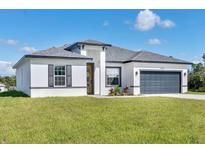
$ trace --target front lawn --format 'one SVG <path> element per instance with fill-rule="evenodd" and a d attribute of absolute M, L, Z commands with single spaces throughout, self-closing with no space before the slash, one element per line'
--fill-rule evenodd
<path fill-rule="evenodd" d="M 187 94 L 194 94 L 205 95 L 205 92 L 200 92 L 192 91 L 188 91 Z"/>
<path fill-rule="evenodd" d="M 143 98 L 104 99 L 100 99 L 89 97 L 39 98 L 33 99 L 26 97 L 0 97 L 0 143 L 205 143 L 205 101 L 157 97 Z"/>

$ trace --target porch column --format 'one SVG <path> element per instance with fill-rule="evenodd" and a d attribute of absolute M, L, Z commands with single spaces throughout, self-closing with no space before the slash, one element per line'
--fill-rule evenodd
<path fill-rule="evenodd" d="M 102 51 L 100 51 L 100 70 L 99 74 L 100 82 L 100 95 L 105 95 L 105 49 L 104 46 Z"/>

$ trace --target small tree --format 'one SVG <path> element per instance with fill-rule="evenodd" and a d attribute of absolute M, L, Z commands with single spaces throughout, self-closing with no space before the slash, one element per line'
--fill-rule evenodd
<path fill-rule="evenodd" d="M 194 64 L 192 65 L 192 69 L 190 73 L 189 74 L 189 80 L 188 78 L 189 82 L 188 80 L 189 85 L 189 89 L 193 89 L 196 90 L 200 88 L 201 87 L 205 86 L 205 68 L 202 63 L 198 63 L 200 64 Z"/>
<path fill-rule="evenodd" d="M 195 90 L 196 90 L 203 86 L 203 77 L 202 79 L 199 73 L 193 73 L 189 75 L 189 79 L 188 84 L 189 82 L 189 88 Z"/>
<path fill-rule="evenodd" d="M 14 76 L 9 76 L 1 77 L 0 75 L 0 83 L 6 84 L 5 85 L 8 90 L 11 90 L 11 87 L 14 87 L 16 83 L 16 77 Z"/>
<path fill-rule="evenodd" d="M 194 73 L 199 72 L 204 70 L 204 67 L 202 63 L 197 63 L 199 64 L 193 64 L 192 67 L 192 72 Z"/>

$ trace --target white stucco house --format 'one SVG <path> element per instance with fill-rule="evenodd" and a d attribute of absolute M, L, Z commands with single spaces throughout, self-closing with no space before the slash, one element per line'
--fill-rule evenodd
<path fill-rule="evenodd" d="M 0 83 L 0 92 L 2 92 L 7 91 L 6 86 L 2 83 Z"/>
<path fill-rule="evenodd" d="M 129 93 L 133 95 L 142 94 L 174 93 L 183 93 L 187 92 L 187 80 L 188 72 L 187 74 L 188 66 L 192 63 L 169 56 L 160 55 L 156 53 L 145 51 L 133 51 L 105 43 L 93 40 L 84 40 L 86 41 L 77 42 L 70 45 L 66 45 L 57 48 L 55 47 L 23 56 L 14 66 L 16 70 L 17 90 L 21 91 L 32 97 L 63 96 L 74 96 L 97 95 L 107 95 L 111 87 L 118 85 L 123 89 L 126 85 L 129 89 Z"/>

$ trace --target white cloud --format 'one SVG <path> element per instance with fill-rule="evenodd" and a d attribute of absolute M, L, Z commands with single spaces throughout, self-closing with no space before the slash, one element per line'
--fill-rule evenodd
<path fill-rule="evenodd" d="M 146 31 L 151 29 L 155 27 L 155 25 L 160 23 L 160 17 L 158 15 L 147 9 L 146 10 L 140 11 L 138 15 L 137 16 L 135 26 L 136 29 L 140 31 Z"/>
<path fill-rule="evenodd" d="M 12 62 L 4 61 L 0 61 L 0 75 L 14 75 L 15 74 L 15 70 L 13 68 L 12 70 L 13 63 Z"/>
<path fill-rule="evenodd" d="M 154 12 L 147 9 L 146 10 L 140 11 L 137 16 L 136 19 L 135 25 L 134 26 L 136 30 L 143 31 L 147 31 L 153 29 L 156 25 L 157 27 L 157 25 L 162 27 L 163 28 L 170 28 L 175 26 L 175 23 L 172 21 L 168 19 L 164 20 L 161 20 L 159 15 L 155 14 Z"/>
<path fill-rule="evenodd" d="M 0 44 L 9 45 L 13 46 L 18 44 L 18 40 L 8 39 L 9 40 L 1 39 L 0 40 Z"/>
<path fill-rule="evenodd" d="M 157 38 L 153 38 L 148 40 L 148 44 L 153 45 L 159 45 L 163 42 L 159 41 L 161 40 Z"/>
<path fill-rule="evenodd" d="M 173 21 L 166 19 L 168 20 L 165 20 L 161 22 L 160 21 L 160 26 L 164 28 L 171 28 L 175 26 L 175 23 Z"/>
<path fill-rule="evenodd" d="M 103 22 L 103 26 L 109 26 L 110 24 L 108 20 L 106 20 Z"/>
<path fill-rule="evenodd" d="M 25 46 L 26 47 L 22 47 L 21 50 L 22 51 L 26 52 L 27 53 L 32 53 L 36 51 L 37 50 L 33 47 Z"/>

